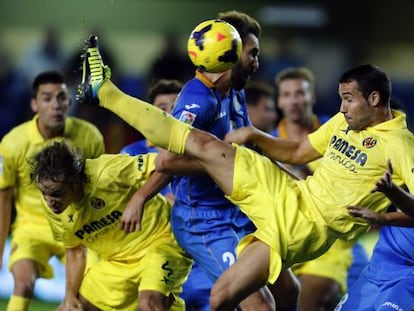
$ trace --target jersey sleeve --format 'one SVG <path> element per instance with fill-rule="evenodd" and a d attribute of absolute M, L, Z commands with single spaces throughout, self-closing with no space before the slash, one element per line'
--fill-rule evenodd
<path fill-rule="evenodd" d="M 87 161 L 86 164 L 88 174 L 97 174 L 97 179 L 96 183 L 99 183 L 100 187 L 114 189 L 126 189 L 132 187 L 136 188 L 141 184 L 147 180 L 155 169 L 155 160 L 158 154 L 154 153 L 149 153 L 133 156 L 120 154 L 114 155 L 105 155 L 97 159 Z"/>
<path fill-rule="evenodd" d="M 246 91 L 242 90 L 238 92 L 234 91 L 235 94 L 233 98 L 234 104 L 233 102 L 232 108 L 232 112 L 236 115 L 236 119 L 240 119 L 240 123 L 239 124 L 237 120 L 234 128 L 238 128 L 250 126 L 252 125 L 248 112 L 247 104 L 247 100 L 245 94 L 245 92 Z"/>
<path fill-rule="evenodd" d="M 4 189 L 11 186 L 15 185 L 17 177 L 17 172 L 16 155 L 14 155 L 13 150 L 8 144 L 8 140 L 4 139 L 0 144 L 0 189 Z"/>
<path fill-rule="evenodd" d="M 406 185 L 410 193 L 414 194 L 414 136 L 413 135 L 396 137 L 396 139 L 388 143 L 391 145 L 386 148 L 388 152 L 388 157 L 391 161 L 393 168 L 393 173 L 397 176 L 393 176 L 394 180 L 397 184 L 402 184 Z M 401 178 L 401 181 L 397 180 Z"/>

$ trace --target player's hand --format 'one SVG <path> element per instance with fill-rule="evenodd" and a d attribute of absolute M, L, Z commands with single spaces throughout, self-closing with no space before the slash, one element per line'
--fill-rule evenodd
<path fill-rule="evenodd" d="M 381 225 L 383 222 L 383 215 L 381 214 L 376 213 L 375 211 L 358 206 L 348 206 L 347 208 L 350 215 L 354 217 L 358 217 L 363 219 L 367 221 L 369 224 L 374 225 Z"/>
<path fill-rule="evenodd" d="M 141 223 L 144 211 L 145 200 L 138 195 L 138 193 L 135 193 L 130 200 L 127 205 L 122 215 L 121 220 L 121 229 L 127 233 L 133 232 L 137 230 L 141 230 Z"/>
<path fill-rule="evenodd" d="M 373 192 L 381 192 L 387 195 L 395 185 L 392 180 L 393 168 L 390 159 L 388 159 L 387 164 L 387 168 L 382 177 L 376 184 L 374 188 L 370 191 Z"/>
<path fill-rule="evenodd" d="M 248 126 L 250 127 L 245 127 L 237 129 L 226 134 L 225 139 L 224 139 L 226 142 L 240 144 L 238 145 L 243 145 L 249 142 L 254 133 L 258 130 L 253 127 L 254 126 Z"/>
<path fill-rule="evenodd" d="M 75 297 L 71 297 L 73 296 L 69 297 L 65 297 L 64 301 L 60 304 L 56 310 L 57 311 L 84 311 L 84 309 L 81 302 Z"/>

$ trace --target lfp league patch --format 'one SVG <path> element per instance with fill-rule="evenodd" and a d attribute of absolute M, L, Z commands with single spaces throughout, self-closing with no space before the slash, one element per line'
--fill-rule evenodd
<path fill-rule="evenodd" d="M 185 123 L 192 125 L 195 120 L 196 116 L 197 115 L 188 111 L 182 111 L 181 116 L 180 114 L 179 120 Z"/>

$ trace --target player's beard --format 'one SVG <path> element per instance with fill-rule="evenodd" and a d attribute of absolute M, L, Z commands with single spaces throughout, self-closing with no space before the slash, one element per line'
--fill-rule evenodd
<path fill-rule="evenodd" d="M 240 61 L 232 68 L 231 76 L 231 80 L 232 88 L 238 91 L 244 88 L 247 83 L 250 79 L 253 72 L 250 68 L 245 68 Z"/>

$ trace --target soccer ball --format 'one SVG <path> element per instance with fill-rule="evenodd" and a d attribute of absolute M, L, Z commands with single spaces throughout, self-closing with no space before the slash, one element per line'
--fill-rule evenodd
<path fill-rule="evenodd" d="M 242 42 L 239 34 L 235 28 L 227 22 L 220 20 L 207 20 L 196 26 L 189 36 L 187 47 L 188 55 L 195 66 L 205 71 L 213 73 L 222 72 L 232 68 L 239 58 L 242 50 Z"/>

